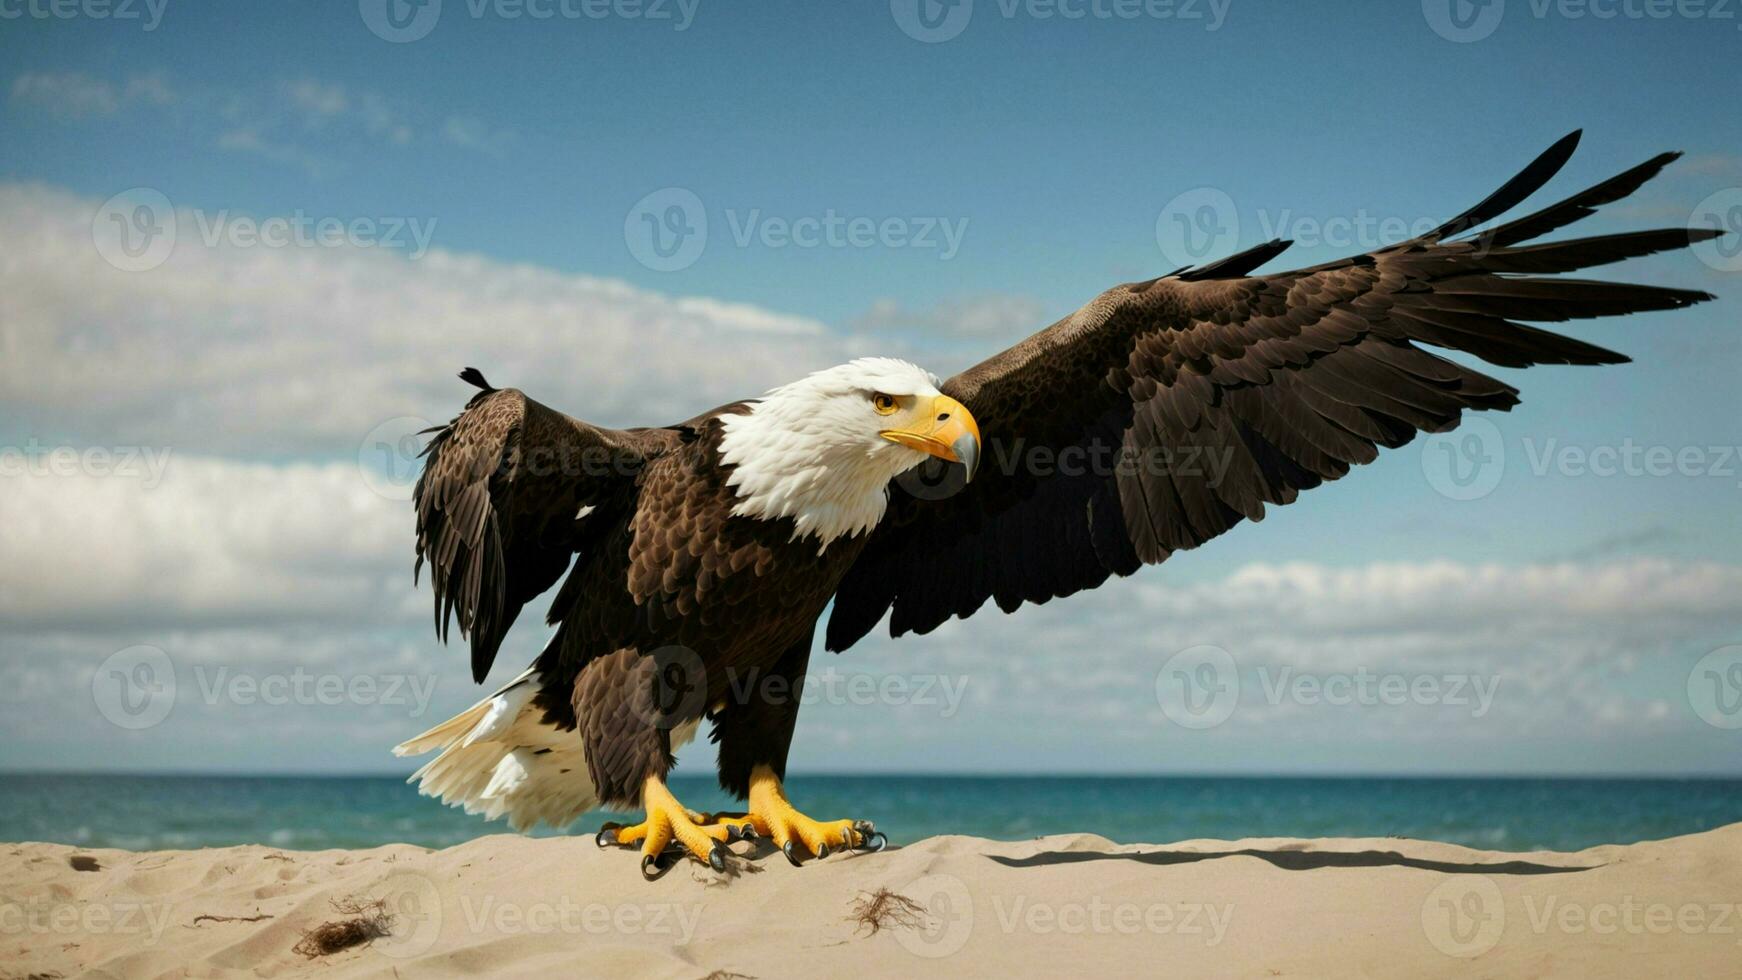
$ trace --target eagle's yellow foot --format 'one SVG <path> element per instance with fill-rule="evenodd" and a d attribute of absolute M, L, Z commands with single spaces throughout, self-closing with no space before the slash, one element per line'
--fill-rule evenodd
<path fill-rule="evenodd" d="M 649 778 L 644 785 L 642 798 L 648 817 L 639 824 L 624 826 L 608 823 L 597 833 L 596 842 L 601 847 L 611 844 L 630 845 L 640 842 L 642 851 L 641 872 L 649 880 L 656 878 L 670 866 L 665 859 L 668 845 L 675 844 L 684 852 L 717 871 L 725 871 L 728 854 L 726 843 L 743 838 L 747 820 L 716 822 L 704 815 L 683 807 L 659 778 Z"/>
<path fill-rule="evenodd" d="M 753 769 L 749 794 L 749 821 L 756 834 L 769 837 L 794 865 L 800 864 L 796 851 L 801 846 L 817 858 L 824 858 L 835 848 L 882 850 L 887 842 L 886 837 L 874 829 L 870 822 L 850 820 L 817 821 L 796 810 L 786 798 L 779 779 L 766 765 Z"/>

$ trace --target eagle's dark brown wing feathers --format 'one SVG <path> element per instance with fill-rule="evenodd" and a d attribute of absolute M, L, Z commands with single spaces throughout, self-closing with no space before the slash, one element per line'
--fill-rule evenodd
<path fill-rule="evenodd" d="M 413 490 L 418 529 L 415 576 L 427 559 L 431 567 L 436 628 L 445 642 L 450 623 L 457 619 L 462 637 L 469 637 L 474 680 L 484 680 L 504 636 L 525 604 L 555 583 L 587 540 L 587 527 L 603 525 L 633 498 L 637 469 L 680 439 L 677 431 L 661 429 L 618 431 L 591 426 L 532 400 L 516 389 L 493 389 L 474 368 L 460 375 L 481 389 L 456 419 L 437 429 L 425 450 L 426 465 Z M 576 517 L 590 505 L 597 522 Z"/>
<path fill-rule="evenodd" d="M 1376 457 L 1379 447 L 1400 447 L 1421 431 L 1449 430 L 1467 409 L 1508 409 L 1518 402 L 1516 389 L 1422 348 L 1463 351 L 1500 366 L 1625 362 L 1620 354 L 1515 321 L 1553 322 L 1681 307 L 1712 298 L 1704 292 L 1545 277 L 1681 247 L 1716 236 L 1716 231 L 1669 229 L 1520 246 L 1627 195 L 1677 156 L 1667 153 L 1533 215 L 1460 239 L 1451 238 L 1494 220 L 1541 186 L 1567 161 L 1578 135 L 1563 139 L 1482 203 L 1425 236 L 1386 249 L 1294 272 L 1239 278 L 1286 246 L 1275 241 L 1197 270 L 1111 289 L 1071 316 L 942 385 L 974 413 L 987 442 L 976 481 L 944 500 L 919 500 L 892 486 L 891 511 L 838 591 L 826 639 L 830 650 L 848 647 L 889 613 L 891 633 L 927 632 L 953 616 L 969 616 L 989 598 L 1005 611 L 1080 591 L 1202 543 Z M 1061 463 L 1067 451 L 1094 461 L 1066 474 Z"/>

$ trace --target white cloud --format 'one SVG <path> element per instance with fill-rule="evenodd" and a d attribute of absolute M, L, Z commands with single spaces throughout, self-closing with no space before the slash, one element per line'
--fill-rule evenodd
<path fill-rule="evenodd" d="M 16 459 L 9 460 L 0 479 L 0 552 L 25 558 L 0 568 L 0 618 L 14 629 L 92 631 L 281 624 L 404 624 L 429 613 L 425 606 L 410 610 L 413 514 L 408 503 L 374 493 L 356 464 L 271 466 L 172 456 L 159 483 L 139 475 L 19 473 Z"/>
<path fill-rule="evenodd" d="M 366 134 L 372 138 L 404 146 L 412 141 L 413 130 L 383 96 L 373 91 L 353 92 L 340 83 L 304 78 L 283 84 L 282 89 L 286 102 L 301 119 L 305 129 L 312 130 L 324 129 L 330 125 L 341 128 L 348 127 Z"/>
<path fill-rule="evenodd" d="M 981 338 L 1022 337 L 1045 326 L 1043 305 L 1035 298 L 1009 293 L 947 299 L 927 309 L 910 309 L 894 298 L 879 299 L 863 314 L 854 321 L 854 328 L 868 332 L 919 331 L 926 333 L 962 334 Z"/>
<path fill-rule="evenodd" d="M 176 95 L 162 74 L 135 75 L 118 84 L 80 72 L 27 72 L 15 77 L 10 92 L 12 102 L 71 119 L 112 115 L 128 105 L 143 104 L 156 107 L 168 106 L 176 101 Z"/>
<path fill-rule="evenodd" d="M 253 155 L 272 162 L 298 167 L 312 176 L 318 177 L 331 172 L 335 166 L 332 160 L 307 151 L 292 143 L 268 139 L 257 126 L 245 126 L 225 131 L 218 136 L 215 145 L 221 149 Z"/>
<path fill-rule="evenodd" d="M 385 139 L 396 145 L 405 145 L 411 142 L 413 135 L 412 128 L 400 120 L 385 98 L 374 92 L 365 92 L 359 97 L 356 112 L 361 123 L 372 136 Z"/>
<path fill-rule="evenodd" d="M 1586 747 L 1621 738 L 1641 759 L 1671 751 L 1664 737 L 1697 747 L 1705 726 L 1690 714 L 1684 692 L 1692 660 L 1742 630 L 1742 566 L 1632 557 L 1599 562 L 1522 565 L 1387 562 L 1347 568 L 1315 564 L 1252 564 L 1219 579 L 1184 583 L 1164 568 L 1009 617 L 990 610 L 921 638 L 870 638 L 843 657 L 815 656 L 812 673 L 895 678 L 927 700 L 820 702 L 807 709 L 797 756 L 812 768 L 841 768 L 840 745 L 878 745 L 871 767 L 1059 768 L 1090 751 L 1104 768 L 1276 770 L 1318 751 L 1334 769 L 1400 768 L 1400 759 L 1424 758 L 1434 767 L 1481 771 L 1497 766 L 1603 768 Z M 429 717 L 440 718 L 474 699 L 462 648 L 441 649 L 430 631 L 430 592 L 410 582 L 413 517 L 408 502 L 378 495 L 357 463 L 274 465 L 175 455 L 159 482 L 81 471 L 62 476 L 0 474 L 0 665 L 0 688 L 19 692 L 5 711 L 16 718 L 94 717 L 89 672 L 111 653 L 143 642 L 168 651 L 189 685 L 227 669 L 257 677 L 308 669 L 349 679 L 408 673 L 438 684 Z M 332 766 L 380 769 L 386 745 L 428 722 L 401 709 L 244 709 L 195 703 L 164 728 L 127 744 L 149 759 L 174 746 L 209 747 L 211 765 L 256 766 L 258 742 L 319 748 Z M 1343 706 L 1267 700 L 1262 679 L 1346 676 L 1358 671 L 1406 678 L 1468 676 L 1496 685 L 1491 708 L 1477 715 L 1468 705 Z M 1236 659 L 1244 682 L 1238 709 L 1224 726 L 1207 732 L 1186 731 L 1165 720 L 1154 694 L 1157 675 L 1174 652 L 1202 644 L 1221 646 Z M 496 677 L 506 677 L 531 658 L 550 631 L 540 623 L 549 596 L 533 601 L 499 660 Z M 69 760 L 106 758 L 114 732 L 98 723 L 54 748 Z M 1558 756 L 1532 755 L 1529 746 L 1565 743 Z M 939 694 L 952 688 L 961 698 L 947 713 Z M 0 752 L 0 763 L 41 762 Z"/>
<path fill-rule="evenodd" d="M 95 202 L 36 185 L 0 185 L 0 237 L 31 245 L 11 252 L 0 271 L 0 394 L 15 433 L 46 438 L 167 446 L 187 455 L 216 452 L 261 457 L 316 453 L 350 457 L 367 432 L 397 416 L 446 420 L 470 391 L 453 377 L 458 368 L 476 364 L 498 385 L 514 386 L 575 415 L 609 425 L 673 422 L 860 353 L 812 320 L 713 299 L 669 297 L 623 283 L 434 249 L 415 263 L 385 250 L 354 247 L 207 247 L 201 232 L 216 216 L 178 209 L 175 250 L 161 267 L 132 273 L 109 266 L 93 245 Z M 440 243 L 438 218 L 422 220 Z"/>
<path fill-rule="evenodd" d="M 285 94 L 290 104 L 302 112 L 311 120 L 321 120 L 341 115 L 349 110 L 351 103 L 344 87 L 337 83 L 326 83 L 313 79 L 303 79 L 284 85 Z"/>
<path fill-rule="evenodd" d="M 441 132 L 444 139 L 457 146 L 482 152 L 492 156 L 501 156 L 514 137 L 510 130 L 493 128 L 483 121 L 473 117 L 451 116 L 445 120 Z"/>
<path fill-rule="evenodd" d="M 1311 564 L 1251 564 L 1217 580 L 1175 585 L 1159 570 L 1009 617 L 989 609 L 925 638 L 869 638 L 845 657 L 814 660 L 814 672 L 951 678 L 967 688 L 959 716 L 922 704 L 820 705 L 816 722 L 868 732 L 905 730 L 906 741 L 1015 731 L 1069 741 L 1093 718 L 1097 739 L 1150 739 L 1188 734 L 1164 721 L 1154 694 L 1157 675 L 1173 653 L 1207 643 L 1227 650 L 1239 665 L 1244 685 L 1239 711 L 1211 738 L 1247 739 L 1249 752 L 1276 738 L 1500 745 L 1510 739 L 1631 737 L 1702 729 L 1685 708 L 1685 677 L 1693 658 L 1742 630 L 1742 566 L 1632 557 L 1589 564 L 1378 563 L 1350 568 Z M 186 665 L 325 664 L 353 672 L 383 672 L 418 664 L 450 678 L 463 671 L 463 655 L 439 652 L 430 633 L 428 588 L 411 584 L 412 516 L 408 502 L 379 496 L 355 463 L 273 466 L 178 456 L 159 483 L 90 473 L 0 476 L 0 552 L 25 558 L 0 565 L 0 613 L 12 642 L 39 654 L 0 653 L 0 665 L 26 678 L 50 669 L 40 658 L 72 644 L 83 663 L 136 643 L 154 643 Z M 1360 674 L 1421 678 L 1466 677 L 1495 687 L 1491 707 L 1475 713 L 1472 704 L 1344 707 L 1267 699 L 1264 683 Z M 549 632 L 539 622 L 548 597 L 533 602 L 502 658 L 502 672 L 526 662 Z M 458 703 L 471 688 L 459 682 L 443 698 Z"/>
<path fill-rule="evenodd" d="M 162 73 L 152 73 L 144 75 L 136 75 L 129 78 L 125 91 L 126 97 L 129 101 L 138 102 L 158 107 L 170 106 L 178 101 L 178 96 Z"/>
<path fill-rule="evenodd" d="M 112 85 L 82 73 L 26 73 L 16 78 L 11 89 L 11 98 L 16 103 L 27 104 L 62 116 L 77 117 L 114 113 L 119 107 L 120 97 Z"/>

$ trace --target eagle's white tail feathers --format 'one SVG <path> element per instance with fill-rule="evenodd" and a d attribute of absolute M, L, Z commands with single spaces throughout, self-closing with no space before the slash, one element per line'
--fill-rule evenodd
<path fill-rule="evenodd" d="M 590 777 L 584 744 L 577 730 L 562 731 L 544 722 L 542 711 L 532 702 L 542 685 L 536 668 L 529 668 L 499 691 L 456 716 L 395 747 L 397 756 L 417 755 L 439 748 L 442 752 L 410 777 L 421 793 L 491 820 L 506 816 L 515 831 L 526 831 L 541 821 L 560 828 L 600 803 Z M 683 724 L 671 732 L 672 751 L 694 739 L 700 721 Z"/>
<path fill-rule="evenodd" d="M 530 668 L 497 693 L 394 749 L 395 755 L 406 756 L 441 749 L 440 754 L 410 777 L 422 793 L 490 820 L 506 816 L 513 829 L 523 832 L 542 821 L 561 828 L 599 803 L 590 778 L 583 742 L 577 730 L 562 731 L 543 722 L 543 711 L 532 702 L 541 685 L 535 668 Z"/>

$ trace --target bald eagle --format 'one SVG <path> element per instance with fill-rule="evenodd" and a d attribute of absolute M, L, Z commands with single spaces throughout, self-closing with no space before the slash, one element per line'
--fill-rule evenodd
<path fill-rule="evenodd" d="M 487 700 L 396 748 L 399 755 L 441 751 L 412 777 L 423 793 L 524 829 L 542 821 L 561 826 L 597 805 L 646 810 L 636 826 L 606 825 L 598 841 L 640 847 L 642 872 L 652 878 L 684 854 L 722 869 L 731 841 L 766 836 L 791 859 L 883 844 L 867 821 L 811 819 L 788 802 L 782 783 L 816 625 L 832 602 L 824 646 L 842 652 L 888 617 L 890 634 L 925 633 L 992 600 L 1005 613 L 1091 588 L 1200 544 L 1425 432 L 1453 429 L 1465 409 L 1511 409 L 1518 390 L 1429 350 L 1461 351 L 1500 366 L 1621 364 L 1626 356 L 1516 321 L 1558 321 L 1679 308 L 1713 298 L 1703 292 L 1553 276 L 1690 245 L 1721 233 L 1682 227 L 1526 245 L 1630 194 L 1680 154 L 1663 154 L 1536 213 L 1476 232 L 1540 188 L 1569 159 L 1580 134 L 1563 138 L 1487 199 L 1427 234 L 1373 252 L 1293 272 L 1250 274 L 1291 244 L 1280 239 L 1203 266 L 1113 288 L 1029 339 L 945 381 L 900 359 L 861 358 L 671 426 L 614 430 L 582 422 L 467 370 L 460 375 L 481 390 L 452 422 L 434 432 L 416 488 L 417 570 L 430 563 L 438 635 L 456 618 L 480 683 L 523 606 L 561 581 L 546 618 L 556 631 L 532 665 Z M 709 721 L 723 789 L 748 803 L 745 813 L 706 815 L 682 807 L 665 783 L 674 753 Z M 1195 453 L 1226 461 L 1215 468 L 1185 464 Z"/>

